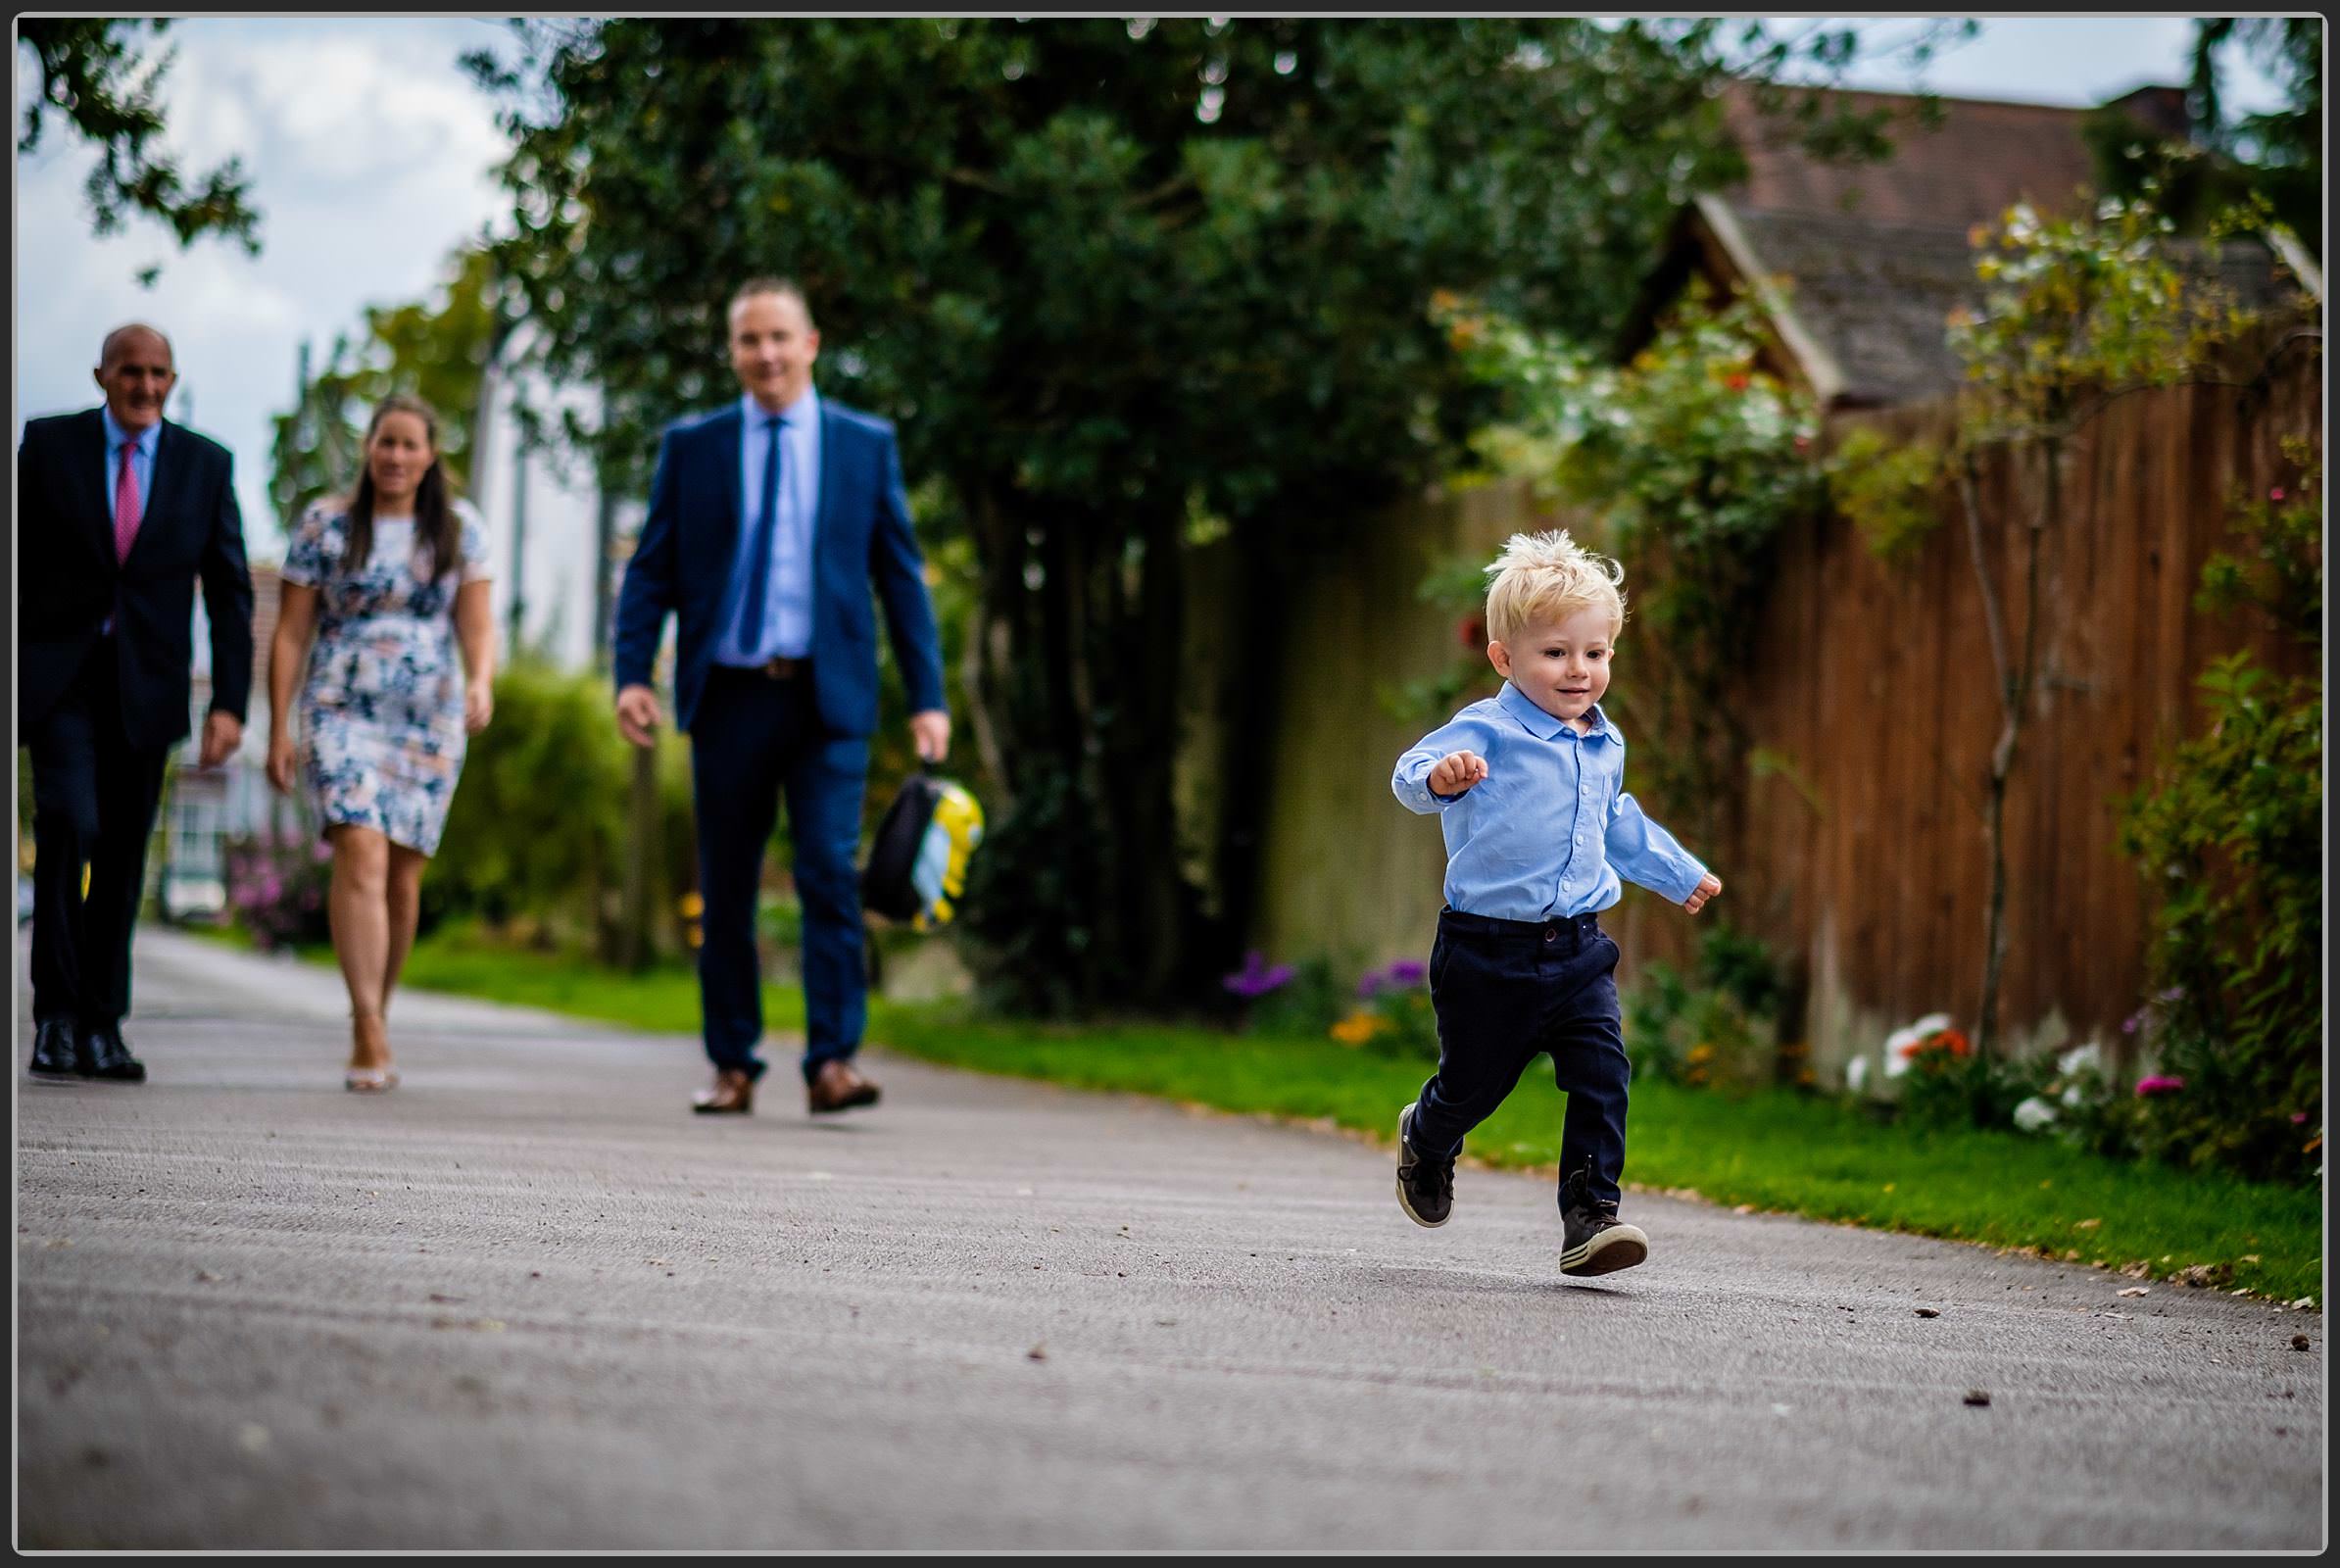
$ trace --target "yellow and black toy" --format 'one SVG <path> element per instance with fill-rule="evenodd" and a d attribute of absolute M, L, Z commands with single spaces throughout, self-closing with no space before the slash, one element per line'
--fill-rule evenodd
<path fill-rule="evenodd" d="M 921 771 L 906 779 L 880 822 L 860 883 L 865 909 L 924 932 L 951 922 L 964 888 L 968 860 L 983 836 L 983 814 L 979 802 L 961 786 Z"/>

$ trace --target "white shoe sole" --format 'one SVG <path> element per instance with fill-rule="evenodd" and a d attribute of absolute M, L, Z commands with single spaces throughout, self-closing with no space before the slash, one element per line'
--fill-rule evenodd
<path fill-rule="evenodd" d="M 1426 1219 L 1414 1209 L 1408 1197 L 1405 1182 L 1401 1174 L 1396 1183 L 1396 1191 L 1399 1203 L 1404 1213 L 1415 1223 L 1426 1228 L 1437 1228 L 1443 1225 L 1452 1215 L 1437 1220 Z M 1398 1125 L 1398 1132 L 1401 1157 L 1405 1145 L 1405 1131 L 1407 1115 L 1416 1108 L 1416 1102 L 1401 1109 Z"/>
<path fill-rule="evenodd" d="M 1572 1277 L 1595 1276 L 1634 1266 L 1644 1261 L 1648 1254 L 1648 1238 L 1639 1228 L 1629 1224 L 1621 1224 L 1601 1231 L 1585 1242 L 1564 1251 L 1561 1258 L 1561 1272 Z"/>

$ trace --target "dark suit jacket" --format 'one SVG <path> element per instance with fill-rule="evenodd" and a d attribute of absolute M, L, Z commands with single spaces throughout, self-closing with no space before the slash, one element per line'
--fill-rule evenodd
<path fill-rule="evenodd" d="M 19 451 L 18 570 L 19 722 L 22 739 L 44 719 L 80 670 L 109 615 L 115 616 L 122 709 L 129 741 L 139 749 L 167 749 L 190 733 L 191 625 L 194 582 L 201 577 L 210 628 L 212 710 L 245 718 L 253 666 L 252 592 L 227 449 L 168 419 L 160 426 L 149 497 L 126 562 L 117 564 L 101 411 L 28 420 Z"/>
<path fill-rule="evenodd" d="M 882 604 L 913 711 L 945 707 L 940 644 L 891 422 L 822 399 L 820 492 L 813 526 L 814 584 L 811 663 L 818 711 L 825 727 L 841 735 L 866 736 L 877 727 L 879 690 L 871 586 Z M 741 494 L 742 414 L 737 406 L 674 423 L 663 435 L 643 530 L 621 586 L 615 616 L 614 677 L 618 687 L 649 682 L 667 612 L 677 616 L 676 723 L 690 729 L 721 631 L 745 507 Z"/>

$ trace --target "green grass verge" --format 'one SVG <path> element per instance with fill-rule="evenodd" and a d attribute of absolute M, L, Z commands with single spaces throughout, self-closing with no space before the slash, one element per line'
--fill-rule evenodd
<path fill-rule="evenodd" d="M 1711 1201 L 2015 1249 L 2117 1268 L 2141 1262 L 2157 1278 L 2200 1265 L 2220 1272 L 2224 1287 L 2288 1300 L 2320 1293 L 2320 1193 L 2099 1159 L 2039 1137 L 1968 1130 L 1924 1134 L 1878 1123 L 1850 1104 L 1776 1092 L 1739 1097 L 1650 1082 L 1633 1090 L 1628 1174 L 1636 1188 L 1694 1193 Z M 1138 1093 L 1238 1112 L 1329 1123 L 1392 1143 L 1397 1109 L 1416 1095 L 1433 1062 L 1404 1060 L 1317 1039 L 1229 1035 L 1199 1028 L 1125 1022 L 1064 1027 L 977 1017 L 960 1004 L 902 1005 L 872 999 L 869 1037 L 889 1050 L 946 1065 L 1102 1091 Z M 418 943 L 407 983 L 668 1033 L 696 1033 L 700 1021 L 694 972 L 679 965 L 622 976 L 551 954 L 488 947 L 464 932 Z M 1557 1169 L 1563 1099 L 1534 1069 L 1507 1102 L 1470 1137 L 1467 1156 L 1497 1167 Z M 803 995 L 794 986 L 765 986 L 766 1020 L 777 1030 L 802 1028 Z"/>

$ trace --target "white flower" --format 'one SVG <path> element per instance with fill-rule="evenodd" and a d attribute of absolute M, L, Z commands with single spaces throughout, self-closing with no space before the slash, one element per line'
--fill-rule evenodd
<path fill-rule="evenodd" d="M 2092 1040 L 2064 1054 L 2058 1058 L 2059 1075 L 2069 1077 L 2081 1070 L 2102 1071 L 2102 1052 L 2098 1043 Z"/>
<path fill-rule="evenodd" d="M 2062 1103 L 2068 1108 L 2078 1108 L 2083 1102 L 2083 1095 L 2080 1085 L 2074 1083 L 2065 1088 L 2060 1097 Z"/>
<path fill-rule="evenodd" d="M 2058 1114 L 2054 1106 L 2037 1097 L 2031 1097 L 2019 1103 L 2013 1110 L 2013 1119 L 2016 1126 L 2025 1132 L 2035 1132 L 2056 1120 Z"/>
<path fill-rule="evenodd" d="M 1849 1061 L 1845 1070 L 1845 1078 L 1847 1089 L 1856 1094 L 1862 1092 L 1866 1084 L 1870 1066 L 1869 1059 L 1865 1056 L 1856 1056 Z"/>
<path fill-rule="evenodd" d="M 1898 1077 L 1907 1071 L 1911 1054 L 1919 1044 L 1933 1035 L 1951 1026 L 1951 1016 L 1944 1011 L 1927 1015 L 1889 1035 L 1884 1043 L 1884 1069 L 1886 1077 Z"/>

